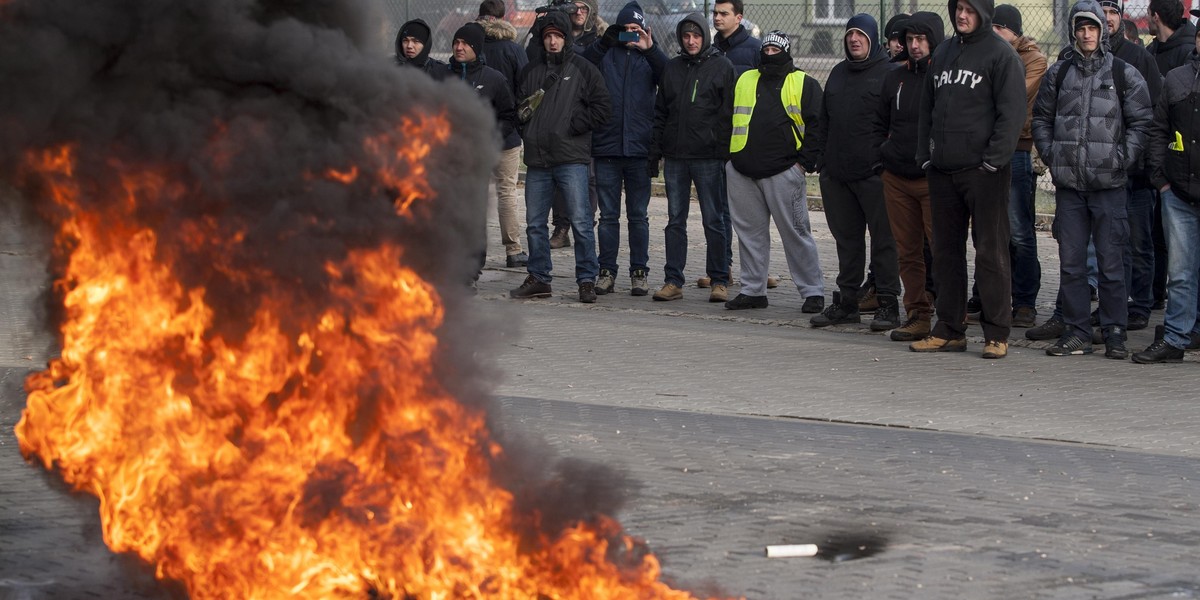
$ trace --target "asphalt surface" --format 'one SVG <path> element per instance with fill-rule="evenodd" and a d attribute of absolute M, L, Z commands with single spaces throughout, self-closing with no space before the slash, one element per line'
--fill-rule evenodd
<path fill-rule="evenodd" d="M 919 355 L 862 325 L 814 330 L 799 311 L 801 299 L 786 277 L 764 310 L 731 311 L 707 302 L 707 291 L 688 286 L 683 300 L 665 303 L 628 295 L 628 278 L 618 278 L 618 291 L 589 306 L 576 302 L 571 250 L 555 250 L 554 298 L 516 302 L 505 295 L 525 277 L 519 269 L 505 269 L 493 222 L 489 260 L 475 305 L 498 324 L 485 348 L 495 359 L 498 428 L 543 443 L 547 452 L 619 467 L 641 484 L 618 517 L 661 556 L 667 577 L 683 586 L 758 599 L 846 598 L 973 599 L 1005 598 L 1111 599 L 1200 597 L 1200 430 L 1197 356 L 1180 365 L 1145 366 L 1093 356 L 1051 359 L 1042 352 L 1046 344 L 1016 340 L 1008 359 L 980 360 L 982 340 L 976 327 L 967 353 Z M 22 461 L 11 432 L 23 405 L 22 379 L 54 352 L 53 338 L 36 324 L 46 277 L 35 231 L 13 213 L 0 214 L 0 581 L 0 599 L 175 597 L 136 562 L 109 554 L 100 541 L 95 500 L 71 495 L 55 477 Z M 1040 235 L 1044 277 L 1039 310 L 1049 314 L 1058 277 L 1053 240 Z M 665 200 L 651 204 L 651 280 L 660 283 Z M 767 559 L 765 545 L 817 542 L 827 558 Z M 828 290 L 836 275 L 836 255 L 821 213 L 813 214 Z M 692 215 L 689 282 L 701 274 L 703 251 L 698 214 Z M 1141 349 L 1152 339 L 1150 330 L 1131 333 L 1130 349 Z M 785 272 L 777 243 L 773 272 Z"/>

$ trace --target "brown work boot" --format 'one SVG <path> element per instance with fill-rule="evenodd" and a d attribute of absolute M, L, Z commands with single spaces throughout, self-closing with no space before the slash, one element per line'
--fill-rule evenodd
<path fill-rule="evenodd" d="M 668 301 L 682 299 L 683 295 L 682 290 L 677 284 L 667 282 L 660 289 L 653 294 L 653 300 L 658 301 Z"/>
<path fill-rule="evenodd" d="M 712 281 L 710 277 L 706 276 L 702 276 L 697 279 L 697 287 L 702 288 L 707 288 L 711 286 Z"/>
<path fill-rule="evenodd" d="M 872 312 L 878 309 L 880 305 L 876 289 L 873 284 L 860 292 L 860 296 L 858 304 L 860 312 Z"/>
<path fill-rule="evenodd" d="M 966 350 L 966 339 L 960 339 L 953 340 L 932 336 L 928 336 L 923 339 L 910 344 L 910 350 L 914 352 L 961 352 Z"/>
<path fill-rule="evenodd" d="M 560 249 L 570 246 L 570 227 L 556 227 L 549 241 L 550 247 L 553 249 Z"/>
<path fill-rule="evenodd" d="M 778 287 L 780 281 L 778 277 L 774 276 L 767 276 L 767 283 L 766 287 L 769 289 L 773 289 Z"/>
<path fill-rule="evenodd" d="M 728 295 L 727 286 L 723 284 L 714 284 L 711 289 L 709 297 L 709 302 L 715 303 L 718 302 L 726 302 L 728 299 Z"/>
<path fill-rule="evenodd" d="M 982 354 L 982 358 L 989 359 L 998 359 L 1006 357 L 1008 350 L 1008 345 L 1006 341 L 1000 341 L 992 340 L 986 342 Z"/>
<path fill-rule="evenodd" d="M 893 330 L 890 334 L 891 341 L 907 341 L 911 342 L 921 340 L 928 336 L 931 330 L 931 323 L 929 315 L 912 315 L 903 325 Z"/>

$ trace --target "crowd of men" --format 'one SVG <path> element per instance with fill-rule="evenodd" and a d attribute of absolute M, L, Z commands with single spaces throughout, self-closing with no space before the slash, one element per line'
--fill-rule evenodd
<path fill-rule="evenodd" d="M 686 16 L 672 32 L 652 32 L 637 1 L 630 1 L 609 25 L 599 17 L 595 0 L 556 0 L 540 14 L 523 49 L 498 0 L 483 0 L 478 19 L 455 32 L 449 65 L 429 58 L 430 27 L 419 19 L 403 25 L 396 38 L 396 60 L 439 79 L 462 79 L 492 103 L 503 148 L 493 176 L 507 267 L 525 266 L 529 275 L 509 296 L 522 299 L 551 296 L 551 250 L 574 241 L 576 282 L 581 303 L 617 291 L 623 198 L 632 296 L 650 295 L 648 258 L 650 181 L 662 172 L 668 203 L 663 281 L 652 300 L 669 302 L 683 297 L 689 208 L 694 187 L 705 235 L 705 275 L 698 283 L 729 310 L 766 308 L 772 221 L 781 240 L 788 269 L 814 327 L 859 322 L 871 312 L 869 327 L 920 352 L 964 351 L 968 323 L 977 322 L 984 332 L 983 358 L 1005 358 L 1012 327 L 1024 328 L 1027 339 L 1054 341 L 1045 351 L 1052 356 L 1088 355 L 1101 344 L 1107 358 L 1128 359 L 1127 332 L 1147 327 L 1151 310 L 1166 309 L 1152 345 L 1131 356 L 1138 363 L 1178 362 L 1186 349 L 1200 349 L 1200 151 L 1200 36 L 1178 0 L 1150 0 L 1151 45 L 1143 47 L 1119 0 L 1076 0 L 1069 13 L 1069 44 L 1052 64 L 1023 29 L 1020 9 L 986 0 L 948 0 L 949 35 L 936 12 L 895 15 L 882 29 L 868 13 L 849 18 L 842 38 L 844 55 L 823 84 L 794 65 L 789 34 L 773 30 L 757 40 L 743 27 L 743 0 L 716 1 L 711 23 L 700 12 Z M 1038 326 L 1035 302 L 1042 282 L 1035 237 L 1035 165 L 1047 167 L 1055 187 L 1054 235 L 1062 269 L 1054 314 Z M 806 176 L 817 173 L 825 215 L 838 254 L 836 288 L 828 305 L 808 212 Z M 524 252 L 516 208 L 519 157 L 526 163 Z M 737 233 L 740 292 L 730 299 L 733 233 Z M 681 51 L 668 58 L 654 36 L 674 35 Z M 967 238 L 975 247 L 974 286 L 967 275 Z"/>

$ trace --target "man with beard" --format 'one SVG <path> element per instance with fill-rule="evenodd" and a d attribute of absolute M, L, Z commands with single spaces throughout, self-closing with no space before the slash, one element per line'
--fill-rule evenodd
<path fill-rule="evenodd" d="M 925 337 L 930 333 L 933 308 L 933 295 L 925 289 L 928 275 L 923 249 L 932 238 L 932 218 L 926 173 L 915 160 L 922 84 L 927 76 L 931 54 L 943 40 L 943 20 L 933 12 L 916 12 L 901 25 L 900 36 L 905 40 L 907 60 L 901 68 L 890 71 L 885 75 L 879 106 L 876 139 L 882 139 L 880 154 L 884 168 L 882 179 L 885 202 L 898 256 L 899 276 L 904 285 L 904 305 L 907 321 L 889 334 L 891 340 L 913 342 Z"/>
<path fill-rule="evenodd" d="M 1024 68 L 1014 49 L 991 30 L 992 0 L 950 0 L 947 5 L 953 18 L 956 36 L 933 51 L 929 75 L 924 86 L 918 133 L 917 159 L 927 171 L 931 198 L 934 268 L 937 284 L 936 312 L 938 319 L 929 336 L 910 345 L 912 352 L 965 351 L 967 286 L 966 245 L 968 230 L 972 231 L 976 249 L 976 276 L 982 304 L 980 319 L 985 339 L 983 358 L 996 359 L 1007 356 L 1011 319 L 1008 200 L 1011 175 L 1011 161 L 1026 115 Z"/>
<path fill-rule="evenodd" d="M 848 20 L 843 40 L 846 59 L 835 66 L 827 80 L 823 98 L 819 132 L 811 141 L 821 154 L 818 165 L 822 199 L 829 229 L 835 239 L 839 262 L 838 291 L 833 303 L 821 314 L 812 317 L 810 323 L 815 327 L 861 322 L 858 294 L 868 259 L 873 273 L 879 305 L 869 326 L 872 331 L 885 331 L 899 326 L 898 297 L 900 290 L 895 242 L 888 219 L 880 176 L 882 164 L 877 143 L 863 143 L 874 141 L 880 96 L 885 75 L 894 68 L 878 43 L 878 25 L 872 16 L 861 12 Z M 864 237 L 870 231 L 869 255 Z"/>
<path fill-rule="evenodd" d="M 739 238 L 741 293 L 724 304 L 728 310 L 767 308 L 768 304 L 766 293 L 771 239 L 769 228 L 772 219 L 782 240 L 787 264 L 800 295 L 805 298 L 803 311 L 816 312 L 823 301 L 824 291 L 816 244 L 812 236 L 806 198 L 806 171 L 815 170 L 818 152 L 806 142 L 819 125 L 821 90 L 819 83 L 794 67 L 790 53 L 790 40 L 784 32 L 774 30 L 763 37 L 759 68 L 744 72 L 735 86 L 729 161 L 725 167 L 732 224 Z"/>
<path fill-rule="evenodd" d="M 547 221 L 555 190 L 560 191 L 566 201 L 575 237 L 575 272 L 581 303 L 596 302 L 595 282 L 598 272 L 593 223 L 587 192 L 588 166 L 591 161 L 592 132 L 610 119 L 611 109 L 608 91 L 599 72 L 590 62 L 576 55 L 571 44 L 570 21 L 566 14 L 558 11 L 548 14 L 541 30 L 544 52 L 525 67 L 520 76 L 519 97 L 529 98 L 540 92 L 542 99 L 522 126 L 525 145 L 524 159 L 527 166 L 525 194 L 529 261 L 527 268 L 529 274 L 522 285 L 510 292 L 510 297 L 522 299 L 549 297 L 552 267 Z"/>
<path fill-rule="evenodd" d="M 728 156 L 732 113 L 734 78 L 733 66 L 709 41 L 708 24 L 701 14 L 693 13 L 682 20 L 677 27 L 676 35 L 681 47 L 681 55 L 670 60 L 663 72 L 656 99 L 650 161 L 652 171 L 656 166 L 660 156 L 664 158 L 664 178 L 668 203 L 668 222 L 664 230 L 666 258 L 663 287 L 653 295 L 654 300 L 667 301 L 682 298 L 687 249 L 687 225 L 691 188 L 694 183 L 702 217 L 706 246 L 706 273 L 711 282 L 709 302 L 726 302 L 731 267 L 726 256 L 728 242 L 722 216 L 727 209 L 724 163 Z"/>
<path fill-rule="evenodd" d="M 429 57 L 430 49 L 431 29 L 422 19 L 414 19 L 403 24 L 397 34 L 395 42 L 395 61 L 400 65 L 418 68 L 436 78 L 441 77 L 445 72 L 447 64 Z"/>

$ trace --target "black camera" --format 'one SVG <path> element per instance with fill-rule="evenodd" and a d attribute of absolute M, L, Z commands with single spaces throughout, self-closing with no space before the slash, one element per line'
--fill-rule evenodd
<path fill-rule="evenodd" d="M 554 0 L 548 5 L 539 7 L 535 9 L 535 13 L 540 16 L 553 11 L 558 11 L 566 14 L 572 16 L 578 12 L 578 7 L 573 0 Z"/>

